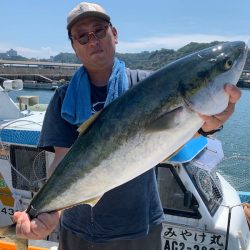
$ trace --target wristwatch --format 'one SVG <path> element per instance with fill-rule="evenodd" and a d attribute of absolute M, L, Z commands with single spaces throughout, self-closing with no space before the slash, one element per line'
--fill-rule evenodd
<path fill-rule="evenodd" d="M 206 137 L 215 133 L 222 130 L 223 129 L 223 125 L 217 129 L 205 132 L 201 127 L 198 131 L 199 134 L 205 137 Z"/>

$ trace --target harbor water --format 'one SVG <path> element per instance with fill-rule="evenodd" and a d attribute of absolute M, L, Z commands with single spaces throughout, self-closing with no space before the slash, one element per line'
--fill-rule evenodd
<path fill-rule="evenodd" d="M 15 103 L 16 101 L 17 103 L 17 97 L 20 96 L 39 96 L 39 103 L 44 104 L 48 104 L 54 93 L 54 91 L 50 90 L 40 90 L 30 89 L 22 89 L 24 90 L 17 91 L 13 91 L 9 93 L 9 95 Z"/>
<path fill-rule="evenodd" d="M 225 158 L 219 166 L 219 170 L 223 175 L 237 190 L 242 191 L 246 191 L 250 192 L 250 89 L 242 89 L 242 94 L 241 98 L 237 104 L 235 111 L 233 115 L 225 124 L 223 129 L 217 136 L 221 141 L 223 146 Z"/>
<path fill-rule="evenodd" d="M 234 115 L 230 119 L 224 126 L 223 130 L 216 135 L 221 140 L 223 147 L 225 156 L 223 161 L 219 165 L 218 170 L 237 190 L 242 191 L 250 191 L 250 89 L 242 89 L 242 96 L 239 102 L 237 103 Z M 39 96 L 40 103 L 44 103 L 48 104 L 54 92 L 50 90 L 30 90 L 27 89 L 15 92 L 15 91 L 10 93 L 11 98 L 16 102 L 16 97 L 23 95 Z"/>

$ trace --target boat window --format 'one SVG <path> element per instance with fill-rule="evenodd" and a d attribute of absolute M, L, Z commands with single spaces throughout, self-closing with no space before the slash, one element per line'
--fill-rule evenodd
<path fill-rule="evenodd" d="M 156 168 L 156 173 L 160 197 L 164 211 L 164 213 L 173 215 L 186 217 L 191 218 L 200 218 L 201 216 L 198 210 L 198 203 L 197 201 L 190 191 L 187 190 L 180 179 L 177 173 L 175 168 L 171 165 L 165 163 L 163 164 L 159 164 Z"/>
<path fill-rule="evenodd" d="M 216 173 L 216 171 L 210 171 L 210 172 L 204 169 L 200 168 L 193 163 L 192 162 L 185 166 L 186 170 L 197 189 L 203 201 L 211 215 L 213 215 L 217 210 L 222 202 L 223 197 L 222 192 L 222 191 L 219 179 Z"/>
<path fill-rule="evenodd" d="M 35 148 L 22 146 L 10 145 L 10 159 L 12 166 L 12 171 L 11 169 L 12 177 L 12 183 L 14 188 L 23 190 L 32 191 L 37 191 L 44 184 L 46 176 L 46 166 L 45 151 Z"/>

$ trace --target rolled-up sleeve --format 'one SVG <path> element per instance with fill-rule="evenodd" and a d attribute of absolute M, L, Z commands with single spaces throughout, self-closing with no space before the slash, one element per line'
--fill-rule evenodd
<path fill-rule="evenodd" d="M 61 117 L 61 108 L 64 96 L 66 91 L 66 87 L 62 86 L 64 87 L 57 89 L 48 106 L 43 123 L 43 124 L 38 144 L 38 147 L 50 151 L 54 152 L 54 147 L 63 147 L 67 148 L 71 147 L 74 142 L 78 136 L 77 128 L 78 127 L 69 123 Z"/>

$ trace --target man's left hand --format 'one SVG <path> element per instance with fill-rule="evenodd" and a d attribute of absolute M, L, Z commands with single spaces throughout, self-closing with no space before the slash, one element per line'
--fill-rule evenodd
<path fill-rule="evenodd" d="M 233 113 L 235 108 L 235 105 L 240 98 L 241 96 L 241 92 L 239 88 L 234 85 L 230 84 L 226 84 L 225 86 L 225 90 L 226 92 L 229 96 L 229 103 L 227 107 L 222 113 L 212 116 L 200 115 L 200 116 L 205 122 L 203 126 L 202 125 L 202 130 L 206 132 L 218 129 L 220 127 L 225 123 Z"/>

